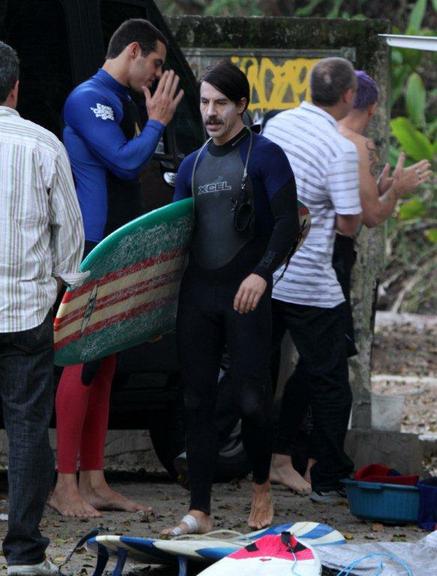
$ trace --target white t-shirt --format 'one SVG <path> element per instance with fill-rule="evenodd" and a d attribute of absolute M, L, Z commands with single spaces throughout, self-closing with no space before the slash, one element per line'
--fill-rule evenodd
<path fill-rule="evenodd" d="M 325 308 L 333 308 L 345 300 L 332 263 L 336 214 L 345 215 L 358 215 L 361 211 L 359 192 L 359 174 L 358 155 L 355 145 L 339 133 L 336 120 L 324 110 L 308 102 L 303 102 L 298 108 L 282 112 L 271 119 L 265 127 L 263 135 L 282 147 L 288 158 L 296 179 L 298 199 L 309 208 L 311 216 L 311 228 L 308 236 L 302 246 L 292 258 L 281 279 L 284 268 L 279 269 L 274 276 L 273 298 L 297 304 Z"/>

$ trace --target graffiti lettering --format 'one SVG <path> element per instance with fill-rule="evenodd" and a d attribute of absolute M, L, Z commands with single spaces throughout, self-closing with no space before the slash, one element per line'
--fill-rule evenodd
<path fill-rule="evenodd" d="M 259 58 L 248 56 L 234 56 L 230 59 L 247 75 L 251 89 L 251 102 L 248 109 L 261 115 L 270 110 L 282 110 L 298 106 L 302 100 L 310 100 L 309 83 L 309 74 L 312 67 L 317 63 L 319 59 L 298 58 L 284 61 L 276 64 L 268 57 Z"/>

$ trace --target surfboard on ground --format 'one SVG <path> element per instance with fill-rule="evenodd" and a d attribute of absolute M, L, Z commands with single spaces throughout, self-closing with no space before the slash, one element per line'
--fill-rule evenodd
<path fill-rule="evenodd" d="M 316 552 L 312 547 L 296 538 L 296 536 L 286 531 L 279 534 L 269 534 L 227 556 L 201 572 L 198 576 L 283 576 L 287 574 L 295 574 L 301 576 L 320 576 L 322 571 L 321 563 Z"/>
<path fill-rule="evenodd" d="M 112 233 L 94 248 L 81 264 L 80 270 L 91 272 L 82 286 L 66 290 L 54 322 L 55 348 L 55 361 L 59 366 L 80 363 L 101 358 L 158 337 L 174 329 L 175 325 L 179 287 L 184 268 L 193 226 L 193 199 L 186 199 L 153 211 L 130 222 Z"/>
<path fill-rule="evenodd" d="M 170 540 L 111 535 L 101 535 L 87 541 L 87 548 L 101 557 L 101 565 L 106 558 L 105 566 L 109 557 L 117 557 L 118 562 L 116 567 L 119 571 L 120 563 L 127 558 L 146 564 L 180 564 L 180 576 L 184 573 L 184 564 L 180 559 L 206 563 L 213 563 L 268 535 L 276 535 L 286 532 L 293 534 L 304 544 L 313 547 L 337 544 L 344 544 L 345 540 L 341 533 L 327 525 L 314 522 L 298 522 L 278 525 L 246 534 L 223 530 L 214 531 L 205 535 L 191 535 L 178 537 Z M 95 576 L 99 576 L 103 571 L 95 572 Z M 113 572 L 114 576 L 123 572 Z"/>

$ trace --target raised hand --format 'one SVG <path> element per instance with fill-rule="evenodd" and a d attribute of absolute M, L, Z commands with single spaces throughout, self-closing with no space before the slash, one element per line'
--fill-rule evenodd
<path fill-rule="evenodd" d="M 390 164 L 386 163 L 379 177 L 378 182 L 378 190 L 380 197 L 384 194 L 389 190 L 393 183 L 393 178 L 390 174 Z"/>
<path fill-rule="evenodd" d="M 145 97 L 148 114 L 149 119 L 154 119 L 166 125 L 171 121 L 176 109 L 184 94 L 183 90 L 177 91 L 179 82 L 179 78 L 173 70 L 164 72 L 160 79 L 157 87 L 153 95 L 153 97 L 148 87 L 144 85 L 142 87 Z"/>
<path fill-rule="evenodd" d="M 432 175 L 431 166 L 429 160 L 422 160 L 406 168 L 404 167 L 405 155 L 401 152 L 396 166 L 393 172 L 394 185 L 396 196 L 399 198 L 411 192 L 421 184 L 428 181 Z"/>

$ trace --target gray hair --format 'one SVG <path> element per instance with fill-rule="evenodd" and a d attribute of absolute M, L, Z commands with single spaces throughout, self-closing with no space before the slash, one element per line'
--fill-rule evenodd
<path fill-rule="evenodd" d="M 348 60 L 338 57 L 330 57 L 320 60 L 312 69 L 310 82 L 312 99 L 314 104 L 321 106 L 332 106 L 338 103 L 341 97 L 348 89 L 355 88 L 357 84 L 354 68 Z"/>
<path fill-rule="evenodd" d="M 19 60 L 16 51 L 8 45 L 0 41 L 0 103 L 5 102 L 9 94 L 14 87 L 19 77 Z"/>

